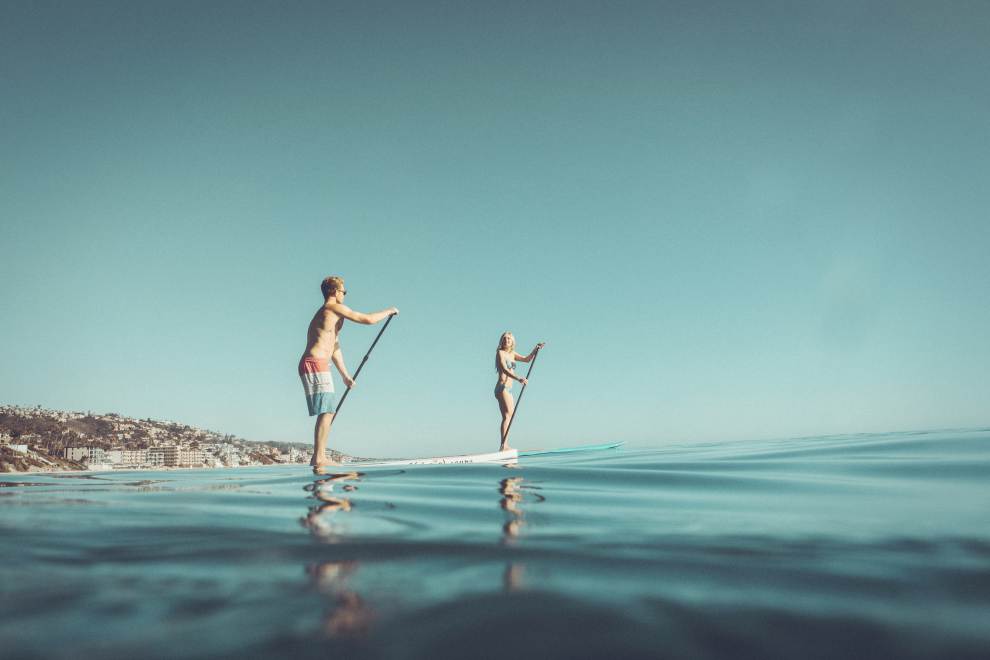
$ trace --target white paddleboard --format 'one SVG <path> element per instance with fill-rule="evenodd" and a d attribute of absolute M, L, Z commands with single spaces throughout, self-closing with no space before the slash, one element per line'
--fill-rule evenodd
<path fill-rule="evenodd" d="M 343 465 L 359 469 L 366 467 L 420 465 L 437 465 L 483 463 L 495 462 L 502 463 L 518 459 L 518 450 L 512 449 L 506 451 L 481 454 L 460 455 L 454 456 L 372 461 L 348 462 Z"/>

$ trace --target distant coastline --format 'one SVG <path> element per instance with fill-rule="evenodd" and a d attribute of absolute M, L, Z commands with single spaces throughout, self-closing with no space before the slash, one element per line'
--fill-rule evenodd
<path fill-rule="evenodd" d="M 149 467 L 102 469 L 37 469 L 21 471 L 0 471 L 0 475 L 6 474 L 17 475 L 35 474 L 49 476 L 60 476 L 64 475 L 77 476 L 97 475 L 110 473 L 141 472 L 177 472 L 215 470 L 235 470 L 254 467 L 267 467 L 271 468 L 282 467 L 312 467 L 307 463 L 275 463 L 264 465 L 259 464 L 253 465 L 224 466 L 218 467 Z"/>
<path fill-rule="evenodd" d="M 274 465 L 300 465 L 309 463 L 310 447 L 303 443 L 253 442 L 234 436 L 171 421 L 129 418 L 116 413 L 72 412 L 46 409 L 39 406 L 31 407 L 0 405 L 0 473 L 23 473 L 38 472 L 53 473 L 104 472 L 118 470 L 157 470 L 223 468 Z M 332 460 L 341 461 L 351 457 L 331 450 Z"/>

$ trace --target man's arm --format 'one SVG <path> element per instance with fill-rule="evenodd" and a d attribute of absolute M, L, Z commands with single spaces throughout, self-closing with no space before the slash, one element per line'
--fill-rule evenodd
<path fill-rule="evenodd" d="M 353 310 L 345 305 L 340 303 L 328 303 L 327 306 L 331 311 L 344 318 L 357 323 L 367 325 L 371 325 L 376 324 L 394 314 L 398 314 L 397 308 L 393 307 L 373 313 L 364 313 Z"/>
<path fill-rule="evenodd" d="M 342 352 L 340 348 L 339 342 L 336 342 L 331 358 L 331 359 L 340 374 L 345 385 L 348 388 L 353 387 L 354 381 L 349 374 L 347 370 Z"/>

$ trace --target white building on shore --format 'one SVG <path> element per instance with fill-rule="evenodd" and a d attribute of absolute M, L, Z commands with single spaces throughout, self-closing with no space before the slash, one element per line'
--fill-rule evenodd
<path fill-rule="evenodd" d="M 140 450 L 130 450 L 124 449 L 121 453 L 121 459 L 120 464 L 125 467 L 140 467 L 145 465 L 149 462 L 148 455 L 148 450 L 144 449 Z"/>
<path fill-rule="evenodd" d="M 90 447 L 67 447 L 63 453 L 63 457 L 69 460 L 77 462 L 81 462 L 89 459 L 91 450 Z"/>
<path fill-rule="evenodd" d="M 90 448 L 90 453 L 88 463 L 93 464 L 109 464 L 107 453 L 104 449 L 98 447 Z"/>
<path fill-rule="evenodd" d="M 181 448 L 178 453 L 178 466 L 187 467 L 197 467 L 203 465 L 205 460 L 205 456 L 203 450 L 199 449 L 193 449 Z"/>

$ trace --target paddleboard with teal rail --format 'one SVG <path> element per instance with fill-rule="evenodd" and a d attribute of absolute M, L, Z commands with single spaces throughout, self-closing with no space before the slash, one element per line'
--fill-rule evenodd
<path fill-rule="evenodd" d="M 546 455 L 596 451 L 600 451 L 612 449 L 619 447 L 624 444 L 624 441 L 617 442 L 577 446 L 551 449 L 524 449 L 518 451 L 518 457 L 524 457 Z"/>
<path fill-rule="evenodd" d="M 458 455 L 454 456 L 402 459 L 375 461 L 361 461 L 347 462 L 346 466 L 360 469 L 367 467 L 386 467 L 420 465 L 439 465 L 485 463 L 503 463 L 512 461 L 517 459 L 519 454 L 518 450 L 512 449 L 506 451 L 482 454 Z"/>

